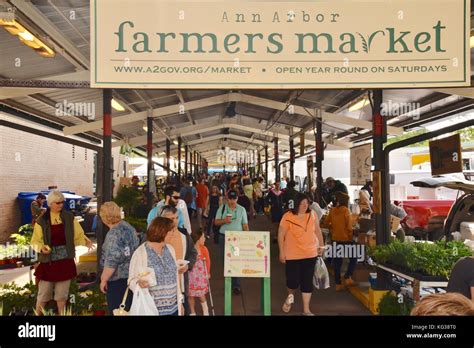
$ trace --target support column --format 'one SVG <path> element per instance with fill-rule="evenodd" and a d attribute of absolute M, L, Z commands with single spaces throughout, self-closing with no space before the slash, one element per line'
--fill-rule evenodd
<path fill-rule="evenodd" d="M 181 174 L 182 176 L 181 169 L 181 151 L 182 141 L 181 137 L 178 137 L 178 175 L 179 181 L 181 178 Z"/>
<path fill-rule="evenodd" d="M 153 119 L 150 115 L 147 119 L 147 171 L 148 183 L 147 198 L 147 202 L 148 210 L 151 210 L 153 203 L 153 192 L 155 192 L 154 188 L 155 184 L 154 167 L 152 158 L 153 142 Z"/>
<path fill-rule="evenodd" d="M 322 192 L 323 194 L 323 182 L 322 167 L 322 163 L 324 159 L 324 145 L 322 135 L 322 117 L 320 108 L 315 110 L 316 118 L 316 132 L 315 136 L 316 146 L 316 168 L 317 174 L 316 179 L 317 191 L 317 199 L 319 204 L 323 206 Z"/>
<path fill-rule="evenodd" d="M 171 144 L 169 139 L 166 139 L 166 166 L 168 182 L 171 180 L 170 173 L 171 175 L 170 166 L 170 158 L 171 148 L 170 150 Z"/>
<path fill-rule="evenodd" d="M 384 154 L 383 150 L 384 144 L 387 140 L 387 118 L 381 115 L 381 105 L 383 101 L 383 90 L 373 90 L 373 108 L 372 112 L 373 128 L 373 156 L 372 163 L 374 167 L 374 176 L 380 178 L 379 187 L 375 187 L 376 183 L 374 181 L 374 197 L 376 236 L 376 245 L 388 244 L 390 240 L 390 215 L 386 208 L 384 208 L 382 203 L 389 189 L 389 182 L 387 182 L 386 164 L 384 158 Z M 387 272 L 377 269 L 377 290 L 389 289 L 391 280 L 390 276 Z"/>
<path fill-rule="evenodd" d="M 193 174 L 194 178 L 196 177 L 197 173 L 197 151 L 194 151 L 193 162 Z"/>
<path fill-rule="evenodd" d="M 189 165 L 188 158 L 188 145 L 185 145 L 185 158 L 184 173 L 184 177 L 187 178 L 188 174 L 188 163 Z"/>
<path fill-rule="evenodd" d="M 268 152 L 268 145 L 265 145 L 265 173 L 264 180 L 265 178 L 265 183 L 268 184 L 268 165 L 269 161 Z"/>
<path fill-rule="evenodd" d="M 294 142 L 293 138 L 290 138 L 289 147 L 290 145 L 290 167 L 289 172 L 290 180 L 294 180 L 294 171 L 295 155 Z"/>
<path fill-rule="evenodd" d="M 261 161 L 261 155 L 260 150 L 258 150 L 257 155 L 257 177 L 260 177 L 261 173 L 262 164 Z"/>
<path fill-rule="evenodd" d="M 278 151 L 279 151 L 278 137 L 275 137 L 274 140 L 274 155 L 275 173 L 275 182 L 279 181 L 280 179 L 280 174 L 279 159 L 279 155 Z"/>
<path fill-rule="evenodd" d="M 200 153 L 198 153 L 198 172 L 196 177 L 199 177 L 200 173 L 201 175 L 202 169 L 202 157 Z"/>
<path fill-rule="evenodd" d="M 113 170 L 111 150 L 112 120 L 111 122 L 112 109 L 111 105 L 112 99 L 112 89 L 103 89 L 103 150 L 101 154 L 99 154 L 98 159 L 101 163 L 101 174 L 102 174 L 99 194 L 98 211 L 100 211 L 101 204 L 112 200 L 112 180 Z M 101 219 L 98 219 L 98 224 L 96 232 L 97 244 L 97 255 L 102 255 L 102 247 L 108 228 L 102 223 Z M 97 259 L 98 275 L 101 271 L 100 258 L 98 257 Z"/>
<path fill-rule="evenodd" d="M 112 89 L 104 89 L 103 92 L 103 149 L 103 190 L 102 202 L 107 202 L 112 200 L 112 174 L 113 170 L 112 166 L 111 143 L 112 128 L 111 115 L 112 111 L 111 109 L 112 93 Z"/>

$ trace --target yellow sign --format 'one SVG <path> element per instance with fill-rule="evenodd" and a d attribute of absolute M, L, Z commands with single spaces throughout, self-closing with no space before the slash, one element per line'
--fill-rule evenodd
<path fill-rule="evenodd" d="M 247 232 L 226 231 L 225 236 L 224 277 L 248 277 L 263 278 L 270 277 L 270 232 L 257 232 L 253 231 Z"/>
<path fill-rule="evenodd" d="M 222 88 L 227 89 L 286 88 L 396 88 L 462 86 L 470 86 L 470 0 L 363 0 L 357 1 L 335 0 L 285 2 L 264 0 L 257 1 L 211 0 L 202 1 L 148 0 L 91 0 L 91 86 L 99 88 Z"/>

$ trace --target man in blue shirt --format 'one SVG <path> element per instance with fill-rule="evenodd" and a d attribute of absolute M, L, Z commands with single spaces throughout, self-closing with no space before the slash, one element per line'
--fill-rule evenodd
<path fill-rule="evenodd" d="M 214 224 L 220 227 L 219 232 L 221 235 L 219 239 L 219 243 L 223 257 L 224 257 L 225 243 L 225 231 L 249 231 L 247 215 L 245 208 L 237 204 L 238 194 L 236 190 L 230 189 L 227 194 L 227 203 L 222 206 L 217 212 Z M 240 279 L 233 276 L 232 281 L 233 294 L 238 295 L 241 293 L 240 284 Z"/>
<path fill-rule="evenodd" d="M 186 203 L 180 199 L 180 195 L 177 188 L 174 186 L 170 186 L 165 189 L 165 199 L 161 200 L 149 213 L 147 219 L 148 227 L 154 219 L 160 214 L 162 207 L 169 205 L 178 208 L 178 228 L 185 228 L 190 235 L 192 232 L 191 226 Z"/>

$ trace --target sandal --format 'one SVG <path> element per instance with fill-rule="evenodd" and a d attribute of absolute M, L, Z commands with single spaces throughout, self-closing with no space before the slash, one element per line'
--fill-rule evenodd
<path fill-rule="evenodd" d="M 316 315 L 311 312 L 303 312 L 302 315 L 305 316 L 314 316 Z"/>
<path fill-rule="evenodd" d="M 289 294 L 282 307 L 282 311 L 286 313 L 289 313 L 291 309 L 292 305 L 294 302 L 294 296 L 293 294 Z"/>

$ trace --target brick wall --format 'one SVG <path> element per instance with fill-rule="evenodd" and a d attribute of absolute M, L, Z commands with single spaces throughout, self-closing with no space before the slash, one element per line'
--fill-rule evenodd
<path fill-rule="evenodd" d="M 77 194 L 91 196 L 93 193 L 94 151 L 5 127 L 0 127 L 0 181 L 2 185 L 0 197 L 0 242 L 4 242 L 10 234 L 16 231 L 21 222 L 20 211 L 16 198 L 19 191 L 37 191 L 45 189 L 49 186 L 55 186 L 63 190 L 71 190 Z M 0 113 L 1 118 L 34 127 L 32 124 Z M 37 127 L 54 133 L 51 129 Z"/>

